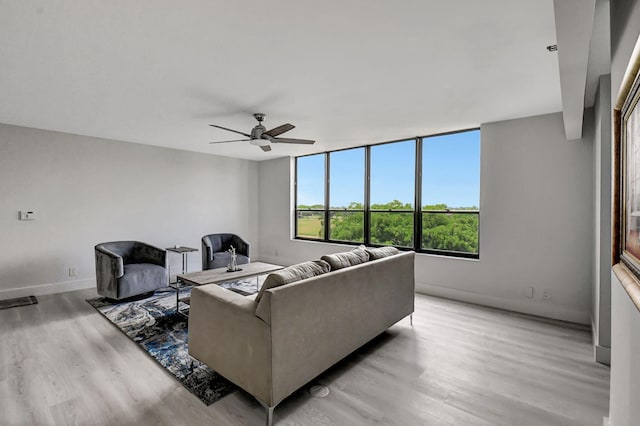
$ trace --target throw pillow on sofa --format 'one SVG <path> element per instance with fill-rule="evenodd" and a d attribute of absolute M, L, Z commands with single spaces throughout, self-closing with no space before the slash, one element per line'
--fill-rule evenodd
<path fill-rule="evenodd" d="M 395 247 L 388 247 L 368 248 L 368 247 L 364 250 L 369 254 L 370 260 L 375 260 L 379 259 L 400 253 L 400 251 Z"/>
<path fill-rule="evenodd" d="M 347 252 L 337 253 L 329 255 L 323 255 L 320 259 L 327 262 L 331 266 L 331 270 L 338 270 L 346 267 L 353 266 L 363 263 L 367 262 L 369 259 L 369 254 L 365 250 L 360 248 L 355 249 Z"/>
<path fill-rule="evenodd" d="M 287 267 L 269 274 L 255 300 L 259 302 L 265 290 L 272 288 L 299 281 L 329 272 L 332 269 L 326 261 L 320 260 L 309 261 Z"/>

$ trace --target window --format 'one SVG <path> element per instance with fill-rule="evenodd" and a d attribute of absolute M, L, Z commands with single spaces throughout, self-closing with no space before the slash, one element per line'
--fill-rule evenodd
<path fill-rule="evenodd" d="M 422 143 L 421 239 L 420 248 L 424 250 L 445 251 L 472 254 L 478 254 L 479 195 L 480 159 L 480 130 L 469 131 L 423 138 Z"/>
<path fill-rule="evenodd" d="M 325 219 L 325 154 L 317 154 L 304 157 L 297 158 L 296 175 L 296 237 L 319 239 L 325 239 L 324 225 Z"/>
<path fill-rule="evenodd" d="M 370 161 L 370 227 L 369 234 L 371 243 L 378 245 L 389 245 L 407 247 L 413 247 L 414 227 L 415 173 L 415 160 L 416 140 L 397 142 L 371 146 Z"/>
<path fill-rule="evenodd" d="M 364 208 L 365 186 L 365 148 L 360 148 L 329 152 L 330 177 L 329 182 L 329 240 L 364 243 Z"/>
<path fill-rule="evenodd" d="M 296 211 L 295 234 L 296 238 L 381 246 L 389 245 L 423 252 L 477 258 L 479 254 L 480 129 L 471 130 L 386 143 L 305 156 L 296 158 Z"/>

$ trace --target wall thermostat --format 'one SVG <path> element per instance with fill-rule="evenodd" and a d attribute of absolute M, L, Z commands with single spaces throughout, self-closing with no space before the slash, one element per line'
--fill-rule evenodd
<path fill-rule="evenodd" d="M 36 213 L 33 211 L 28 211 L 24 210 L 26 211 L 21 211 L 19 212 L 19 216 L 20 220 L 35 220 L 36 218 Z"/>

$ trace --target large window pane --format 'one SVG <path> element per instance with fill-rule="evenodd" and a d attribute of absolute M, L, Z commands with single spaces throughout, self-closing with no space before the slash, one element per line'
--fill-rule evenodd
<path fill-rule="evenodd" d="M 325 187 L 325 154 L 319 154 L 304 157 L 298 157 L 296 165 L 297 201 L 297 209 L 324 209 Z"/>
<path fill-rule="evenodd" d="M 422 210 L 478 210 L 479 206 L 480 172 L 480 130 L 469 131 L 424 138 L 422 148 Z"/>
<path fill-rule="evenodd" d="M 413 210 L 415 197 L 415 140 L 371 146 L 370 196 L 371 210 Z"/>
<path fill-rule="evenodd" d="M 329 192 L 331 209 L 357 209 L 362 210 L 364 206 L 365 158 L 365 148 L 356 148 L 347 150 L 332 152 L 330 154 L 330 190 Z"/>
<path fill-rule="evenodd" d="M 354 148 L 296 158 L 296 204 L 295 215 L 296 237 L 327 241 L 337 241 L 355 244 L 389 245 L 456 256 L 478 258 L 479 244 L 480 130 L 473 130 L 456 133 Z M 416 183 L 415 168 L 420 166 L 421 180 Z"/>
<path fill-rule="evenodd" d="M 329 238 L 332 240 L 354 242 L 364 242 L 364 212 L 342 211 L 335 211 L 330 213 L 330 217 Z"/>
<path fill-rule="evenodd" d="M 296 236 L 299 237 L 319 239 L 324 239 L 324 212 L 308 211 L 297 211 L 296 224 L 297 231 Z"/>
<path fill-rule="evenodd" d="M 422 237 L 421 248 L 426 249 L 478 254 L 478 213 L 422 213 Z"/>
<path fill-rule="evenodd" d="M 413 213 L 393 212 L 371 212 L 370 219 L 370 225 L 371 229 L 370 238 L 372 243 L 376 244 L 409 247 L 413 247 Z"/>

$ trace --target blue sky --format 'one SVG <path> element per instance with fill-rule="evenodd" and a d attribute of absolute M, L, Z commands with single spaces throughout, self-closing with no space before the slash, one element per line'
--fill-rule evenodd
<path fill-rule="evenodd" d="M 450 207 L 464 207 L 479 206 L 480 152 L 480 130 L 425 138 L 423 144 L 422 205 L 446 204 Z M 409 141 L 373 146 L 371 150 L 371 204 L 377 204 L 396 200 L 413 205 L 414 197 L 415 142 Z M 330 206 L 347 206 L 351 201 L 364 202 L 364 148 L 349 149 L 330 153 L 331 171 Z M 298 158 L 298 204 L 308 205 L 323 204 L 324 194 L 324 155 L 314 155 Z"/>

